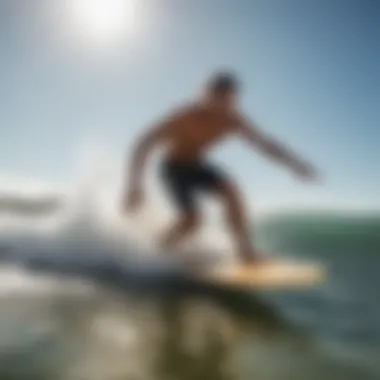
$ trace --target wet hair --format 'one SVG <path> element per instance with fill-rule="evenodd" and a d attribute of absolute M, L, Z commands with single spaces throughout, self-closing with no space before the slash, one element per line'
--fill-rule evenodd
<path fill-rule="evenodd" d="M 220 72 L 215 74 L 209 79 L 207 88 L 213 93 L 218 94 L 222 94 L 226 93 L 230 91 L 236 91 L 239 89 L 240 85 L 239 81 L 236 75 L 230 72 Z"/>

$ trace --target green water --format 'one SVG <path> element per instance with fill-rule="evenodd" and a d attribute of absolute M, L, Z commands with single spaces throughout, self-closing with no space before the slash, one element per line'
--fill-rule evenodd
<path fill-rule="evenodd" d="M 340 380 L 376 380 L 380 378 L 380 307 L 378 302 L 380 285 L 380 217 L 354 217 L 331 215 L 290 215 L 266 221 L 255 229 L 255 236 L 263 247 L 283 254 L 321 261 L 329 270 L 328 280 L 320 286 L 300 292 L 247 294 L 222 290 L 194 290 L 181 291 L 174 285 L 164 292 L 157 289 L 147 292 L 131 289 L 120 289 L 93 280 L 83 284 L 72 279 L 55 280 L 34 290 L 32 286 L 40 277 L 28 272 L 21 276 L 31 277 L 17 292 L 6 290 L 9 282 L 3 273 L 0 285 L 0 379 L 125 380 L 147 379 L 168 380 L 207 379 L 310 380 L 329 379 Z"/>

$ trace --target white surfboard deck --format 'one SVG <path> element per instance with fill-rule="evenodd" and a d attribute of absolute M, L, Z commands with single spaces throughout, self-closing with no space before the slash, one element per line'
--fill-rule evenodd
<path fill-rule="evenodd" d="M 214 284 L 245 288 L 278 289 L 288 289 L 305 288 L 317 285 L 325 281 L 326 275 L 326 271 L 324 267 L 318 264 L 278 259 L 273 259 L 267 262 L 255 265 L 237 264 L 220 264 L 200 270 L 190 271 L 191 275 L 195 277 Z"/>

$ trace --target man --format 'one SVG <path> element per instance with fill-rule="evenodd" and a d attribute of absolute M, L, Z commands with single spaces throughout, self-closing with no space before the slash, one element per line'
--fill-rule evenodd
<path fill-rule="evenodd" d="M 182 239 L 195 231 L 200 224 L 200 214 L 196 202 L 197 191 L 203 191 L 222 200 L 226 213 L 226 220 L 235 239 L 241 259 L 247 262 L 255 262 L 261 257 L 251 244 L 248 216 L 237 186 L 225 173 L 205 160 L 205 155 L 217 142 L 229 136 L 238 135 L 248 141 L 252 146 L 290 169 L 303 179 L 314 179 L 314 169 L 282 146 L 267 137 L 251 122 L 245 118 L 237 108 L 237 98 L 239 91 L 239 80 L 231 73 L 217 73 L 207 82 L 204 96 L 197 102 L 183 106 L 168 115 L 154 126 L 138 143 L 133 155 L 129 181 L 129 190 L 125 192 L 124 206 L 129 212 L 140 206 L 144 198 L 142 181 L 147 155 L 159 144 L 166 144 L 166 156 L 161 167 L 161 179 L 165 184 L 179 212 L 179 218 L 163 237 L 161 243 L 163 249 L 175 248 Z"/>

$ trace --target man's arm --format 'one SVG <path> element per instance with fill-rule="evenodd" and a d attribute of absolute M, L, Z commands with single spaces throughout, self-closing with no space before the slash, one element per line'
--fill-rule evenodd
<path fill-rule="evenodd" d="M 131 162 L 127 164 L 130 168 L 129 173 L 129 177 L 125 186 L 125 197 L 124 201 L 131 207 L 138 203 L 142 196 L 141 194 L 142 190 L 142 180 L 147 159 L 152 150 L 160 143 L 163 143 L 169 136 L 174 127 L 177 125 L 181 113 L 177 111 L 164 118 L 164 119 L 156 124 L 144 135 L 139 139 L 134 148 L 132 155 Z"/>
<path fill-rule="evenodd" d="M 254 147 L 258 149 L 274 160 L 285 165 L 302 177 L 311 179 L 316 175 L 313 167 L 294 154 L 294 153 L 281 144 L 270 138 L 258 129 L 252 122 L 241 116 L 238 116 L 237 122 L 237 126 L 239 134 Z"/>
<path fill-rule="evenodd" d="M 133 150 L 132 155 L 131 161 L 129 164 L 130 171 L 129 174 L 129 183 L 132 188 L 140 188 L 141 182 L 147 159 L 152 150 L 156 147 L 157 144 L 164 140 L 167 128 L 167 124 L 160 124 L 151 129 L 147 133 L 140 137 L 135 146 Z"/>

